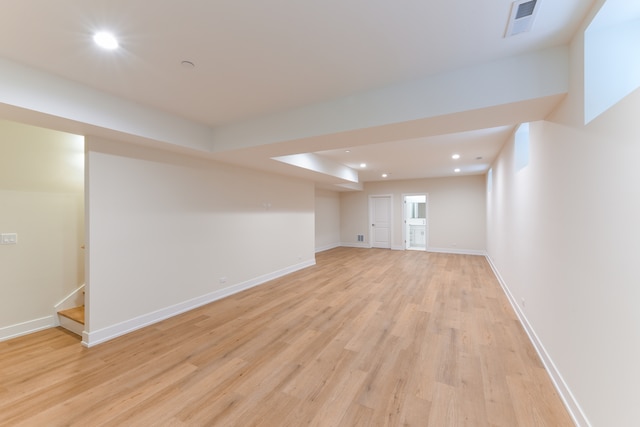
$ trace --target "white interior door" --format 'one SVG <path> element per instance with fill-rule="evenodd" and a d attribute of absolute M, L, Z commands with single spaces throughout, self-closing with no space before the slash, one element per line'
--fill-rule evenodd
<path fill-rule="evenodd" d="M 369 204 L 370 206 L 370 212 L 371 230 L 370 234 L 371 238 L 371 246 L 377 248 L 391 248 L 391 196 L 370 196 Z"/>

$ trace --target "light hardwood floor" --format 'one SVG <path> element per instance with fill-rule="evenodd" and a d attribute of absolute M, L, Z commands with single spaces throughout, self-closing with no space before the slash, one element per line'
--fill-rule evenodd
<path fill-rule="evenodd" d="M 82 348 L 77 337 L 56 328 L 0 343 L 0 426 L 308 426 L 572 426 L 572 422 L 484 257 L 371 249 L 339 248 L 317 254 L 317 265 L 92 348 Z"/>

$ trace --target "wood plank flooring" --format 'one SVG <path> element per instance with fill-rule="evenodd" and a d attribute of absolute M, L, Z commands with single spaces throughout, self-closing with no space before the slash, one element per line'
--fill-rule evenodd
<path fill-rule="evenodd" d="M 56 328 L 0 343 L 0 426 L 425 426 L 569 426 L 573 424 L 484 257 L 371 249 L 338 248 L 317 254 L 317 265 L 89 349 L 83 348 L 76 336 Z"/>

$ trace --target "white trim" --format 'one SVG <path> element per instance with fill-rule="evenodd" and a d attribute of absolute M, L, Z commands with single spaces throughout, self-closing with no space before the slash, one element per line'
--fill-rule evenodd
<path fill-rule="evenodd" d="M 83 284 L 66 296 L 61 301 L 54 305 L 56 312 L 70 308 L 73 308 L 78 306 L 74 298 L 78 296 L 80 292 L 84 291 L 85 285 Z"/>
<path fill-rule="evenodd" d="M 426 252 L 448 253 L 452 254 L 471 255 L 475 255 L 486 256 L 487 254 L 485 250 L 467 249 L 462 249 L 442 248 L 428 247 Z"/>
<path fill-rule="evenodd" d="M 347 242 L 343 242 L 338 246 L 344 247 L 363 248 L 371 248 L 371 246 L 367 243 L 359 243 Z"/>
<path fill-rule="evenodd" d="M 84 303 L 84 299 L 81 295 L 85 288 L 85 284 L 82 284 L 59 302 L 54 305 L 54 316 L 57 320 L 57 313 L 60 311 L 76 307 Z M 56 323 L 59 324 L 59 321 Z"/>
<path fill-rule="evenodd" d="M 436 248 L 430 247 L 426 249 L 426 252 L 442 253 L 446 253 L 466 255 L 473 255 L 486 256 L 487 254 L 485 250 L 465 249 Z M 368 244 L 360 244 L 356 243 L 342 242 L 338 247 L 344 247 L 363 248 L 370 249 L 373 247 Z M 397 250 L 401 251 L 406 249 L 401 245 L 395 245 L 391 247 L 391 250 Z M 420 252 L 424 250 L 416 250 L 416 252 Z"/>
<path fill-rule="evenodd" d="M 315 265 L 315 259 L 311 259 L 277 271 L 222 289 L 194 298 L 190 300 L 157 310 L 96 331 L 86 332 L 82 333 L 82 345 L 86 347 L 90 347 L 107 341 L 161 321 L 174 316 L 259 285 L 302 269 Z"/>
<path fill-rule="evenodd" d="M 58 315 L 58 320 L 59 326 L 72 332 L 77 335 L 81 337 L 84 331 L 84 325 L 74 320 L 68 318 L 64 316 Z"/>
<path fill-rule="evenodd" d="M 342 246 L 344 246 L 340 243 L 333 243 L 335 244 L 331 244 L 320 247 L 315 248 L 315 253 L 317 253 L 325 251 L 336 248 Z"/>
<path fill-rule="evenodd" d="M 36 332 L 53 327 L 57 326 L 57 321 L 56 316 L 51 315 L 45 317 L 24 322 L 0 328 L 0 341 L 3 341 Z"/>
<path fill-rule="evenodd" d="M 564 404 L 574 422 L 578 426 L 591 426 L 585 414 L 549 355 L 528 320 L 525 314 L 521 309 L 496 267 L 491 258 L 487 253 L 486 258 L 489 264 L 516 314 L 542 362 Z"/>

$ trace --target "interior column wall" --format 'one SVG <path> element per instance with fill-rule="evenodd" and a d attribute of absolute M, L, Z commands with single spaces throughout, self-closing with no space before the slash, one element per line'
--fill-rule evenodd
<path fill-rule="evenodd" d="M 320 189 L 316 189 L 315 194 L 315 250 L 318 251 L 326 250 L 335 247 L 340 246 L 340 196 L 338 192 Z"/>
<path fill-rule="evenodd" d="M 314 263 L 314 189 L 312 183 L 282 177 L 148 148 L 88 137 L 88 228 L 89 232 L 88 329 L 86 340 L 96 342 L 176 312 L 200 302 L 207 302 L 235 287 L 258 282 Z"/>

